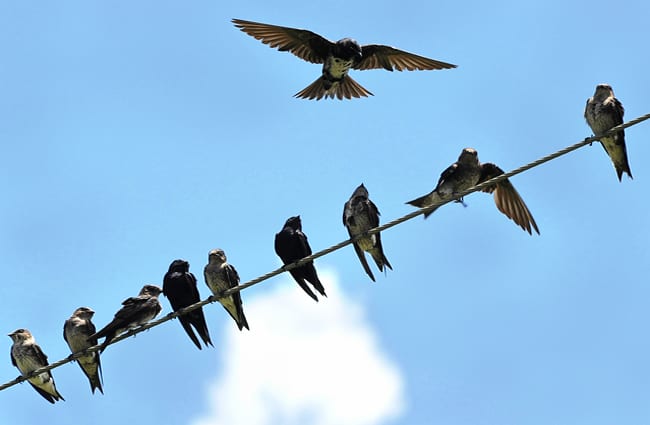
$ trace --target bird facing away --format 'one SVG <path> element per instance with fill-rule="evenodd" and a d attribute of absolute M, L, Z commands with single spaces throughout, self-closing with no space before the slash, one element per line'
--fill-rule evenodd
<path fill-rule="evenodd" d="M 229 296 L 225 297 L 222 296 L 223 292 L 229 289 L 237 287 L 241 281 L 235 267 L 228 263 L 225 252 L 221 249 L 214 249 L 209 252 L 208 263 L 204 268 L 204 278 L 208 287 L 236 323 L 240 331 L 244 328 L 249 329 L 248 323 L 244 314 L 242 301 L 241 292 L 236 292 Z"/>
<path fill-rule="evenodd" d="M 620 101 L 615 97 L 613 90 L 609 84 L 599 84 L 596 88 L 594 95 L 588 99 L 585 107 L 584 116 L 588 124 L 596 136 L 599 136 L 612 128 L 623 123 L 624 108 Z M 625 171 L 631 179 L 632 175 L 629 166 L 625 141 L 625 134 L 623 129 L 613 135 L 601 138 L 600 142 L 613 163 L 620 182 Z"/>
<path fill-rule="evenodd" d="M 73 354 L 98 344 L 97 338 L 88 338 L 97 331 L 91 320 L 95 312 L 88 307 L 79 307 L 73 313 L 65 322 L 63 336 Z M 97 388 L 103 395 L 101 365 L 99 352 L 95 351 L 87 354 L 76 359 L 83 372 L 87 377 L 90 383 L 92 394 Z"/>
<path fill-rule="evenodd" d="M 406 202 L 421 209 L 439 201 L 447 200 L 472 187 L 504 173 L 502 169 L 492 163 L 479 163 L 477 151 L 472 148 L 464 148 L 457 161 L 446 169 L 441 175 L 436 188 L 431 192 L 422 197 Z M 488 193 L 494 193 L 494 200 L 497 207 L 502 213 L 512 220 L 524 230 L 531 234 L 533 228 L 539 235 L 539 230 L 533 217 L 523 200 L 509 180 L 505 179 L 495 185 L 487 187 L 481 191 Z M 424 214 L 426 219 L 433 211 Z"/>
<path fill-rule="evenodd" d="M 19 329 L 7 335 L 12 339 L 13 343 L 10 352 L 12 364 L 18 368 L 24 377 L 35 370 L 49 365 L 47 358 L 28 329 Z M 51 372 L 47 371 L 28 379 L 31 386 L 44 398 L 48 401 L 53 404 L 57 401 L 64 399 L 57 390 Z"/>
<path fill-rule="evenodd" d="M 275 249 L 276 253 L 281 259 L 285 265 L 289 264 L 312 254 L 308 241 L 307 236 L 302 232 L 302 228 L 300 216 L 295 216 L 287 219 L 282 230 L 275 237 Z M 307 284 L 308 281 L 321 295 L 326 296 L 324 288 L 318 277 L 312 260 L 299 267 L 294 268 L 289 271 L 300 287 L 311 297 L 318 302 L 317 296 L 311 290 Z"/>
<path fill-rule="evenodd" d="M 189 263 L 181 259 L 176 259 L 170 265 L 168 271 L 164 276 L 163 283 L 163 293 L 168 299 L 174 312 L 201 301 L 197 285 L 197 279 L 189 270 Z M 202 308 L 197 309 L 177 317 L 185 331 L 197 348 L 202 349 L 201 345 L 192 328 L 196 329 L 206 347 L 212 344 Z"/>
<path fill-rule="evenodd" d="M 162 289 L 155 285 L 144 285 L 137 297 L 130 297 L 122 302 L 122 308 L 114 315 L 114 319 L 102 329 L 88 337 L 89 340 L 105 337 L 101 350 L 102 352 L 113 339 L 120 334 L 145 324 L 158 315 L 162 309 L 158 299 Z"/>
<path fill-rule="evenodd" d="M 362 46 L 350 38 L 344 38 L 334 43 L 311 31 L 285 27 L 237 19 L 232 19 L 234 25 L 247 34 L 280 51 L 287 51 L 306 61 L 323 65 L 321 77 L 304 89 L 297 93 L 293 97 L 308 99 L 334 98 L 343 99 L 366 97 L 373 94 L 360 85 L 348 75 L 349 69 L 365 70 L 382 68 L 389 71 L 418 70 L 434 70 L 455 68 L 456 65 L 431 59 L 384 45 L 371 44 Z"/>
<path fill-rule="evenodd" d="M 349 200 L 344 204 L 343 217 L 343 224 L 346 227 L 351 238 L 364 233 L 373 228 L 379 226 L 379 211 L 375 204 L 369 199 L 369 195 L 367 190 L 362 183 L 353 193 Z M 372 257 L 380 271 L 384 271 L 386 267 L 393 270 L 383 251 L 381 242 L 380 233 L 362 238 L 353 243 L 355 251 L 364 269 L 370 278 L 375 281 L 373 274 L 366 260 L 364 251 L 367 251 Z"/>

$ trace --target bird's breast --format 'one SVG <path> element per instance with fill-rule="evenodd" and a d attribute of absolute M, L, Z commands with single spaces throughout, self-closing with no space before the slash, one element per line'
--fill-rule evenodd
<path fill-rule="evenodd" d="M 335 80 L 339 80 L 343 78 L 347 74 L 353 63 L 353 60 L 347 60 L 333 56 L 329 56 L 326 60 L 323 66 L 323 73 Z"/>
<path fill-rule="evenodd" d="M 14 353 L 15 360 L 19 369 L 22 373 L 28 373 L 45 365 L 41 363 L 39 359 L 25 352 L 21 352 L 20 354 Z M 34 377 L 30 379 L 30 382 L 37 384 L 47 381 L 49 377 L 47 373 L 43 373 Z"/>

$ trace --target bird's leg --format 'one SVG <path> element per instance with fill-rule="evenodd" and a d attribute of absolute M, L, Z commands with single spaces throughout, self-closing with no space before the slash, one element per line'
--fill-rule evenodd
<path fill-rule="evenodd" d="M 460 203 L 463 207 L 467 207 L 467 205 L 464 201 L 463 197 L 461 197 L 454 201 L 456 203 Z"/>

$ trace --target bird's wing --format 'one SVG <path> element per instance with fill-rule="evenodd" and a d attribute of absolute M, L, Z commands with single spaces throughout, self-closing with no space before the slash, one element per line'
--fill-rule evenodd
<path fill-rule="evenodd" d="M 136 297 L 130 297 L 123 301 L 123 307 L 116 313 L 113 322 L 116 319 L 125 320 L 129 321 L 133 318 L 135 314 L 139 312 L 149 299 L 149 296 L 140 296 Z"/>
<path fill-rule="evenodd" d="M 244 327 L 250 329 L 243 311 L 243 305 L 241 295 L 241 291 L 233 293 L 232 297 L 234 301 L 237 317 L 233 317 L 238 326 L 240 330 Z M 226 273 L 228 280 L 230 289 L 239 286 L 240 278 L 237 271 L 231 264 L 227 264 L 225 268 Z M 232 317 L 232 313 L 227 309 L 230 314 Z"/>
<path fill-rule="evenodd" d="M 357 63 L 353 65 L 353 69 L 365 70 L 382 68 L 391 71 L 396 70 L 400 71 L 407 70 L 411 71 L 416 70 L 434 70 L 455 68 L 457 65 L 431 59 L 394 48 L 389 46 L 372 44 L 362 46 L 362 59 Z"/>
<path fill-rule="evenodd" d="M 198 290 L 197 281 L 197 280 L 194 274 L 190 272 L 189 271 L 186 275 L 186 279 L 188 280 L 189 286 L 191 292 L 191 296 L 193 300 L 197 300 L 196 302 L 200 301 L 200 294 Z"/>
<path fill-rule="evenodd" d="M 622 104 L 618 99 L 614 98 L 613 98 L 611 102 L 609 102 L 605 105 L 604 106 L 609 109 L 610 109 L 612 114 L 615 118 L 615 119 L 618 124 L 623 123 L 624 108 Z"/>
<path fill-rule="evenodd" d="M 374 228 L 378 226 L 379 226 L 379 219 L 380 213 L 376 205 L 369 199 L 367 199 L 369 221 L 373 229 Z"/>
<path fill-rule="evenodd" d="M 94 324 L 89 320 L 86 320 L 85 325 L 83 325 L 83 334 L 86 335 L 92 335 L 96 333 L 96 328 Z M 91 339 L 87 340 L 94 345 L 97 345 L 98 342 L 96 338 Z M 99 358 L 99 356 L 96 357 Z"/>
<path fill-rule="evenodd" d="M 49 365 L 47 355 L 43 352 L 39 345 L 35 344 L 31 344 L 31 348 L 33 351 L 33 356 L 37 358 L 40 365 L 45 366 Z"/>
<path fill-rule="evenodd" d="M 66 342 L 69 345 L 68 339 L 66 333 L 66 329 L 71 319 L 67 319 L 64 324 L 63 331 L 63 337 Z"/>
<path fill-rule="evenodd" d="M 236 270 L 231 264 L 227 264 L 225 268 L 225 269 L 229 284 L 229 288 L 232 288 L 237 287 L 240 281 L 240 278 L 237 271 Z"/>
<path fill-rule="evenodd" d="M 313 63 L 323 63 L 334 44 L 328 40 L 315 33 L 308 30 L 291 28 L 249 21 L 237 19 L 232 19 L 233 24 L 242 31 L 268 45 L 281 51 L 287 51 L 304 60 Z"/>
<path fill-rule="evenodd" d="M 501 212 L 530 234 L 532 234 L 532 228 L 539 234 L 537 225 L 532 215 L 523 200 L 509 180 L 507 179 L 495 185 L 486 188 L 481 191 L 488 193 L 494 193 L 494 200 L 497 207 Z M 493 163 L 483 163 L 481 167 L 481 175 L 477 184 L 481 183 L 504 173 L 504 171 Z"/>
<path fill-rule="evenodd" d="M 373 274 L 369 266 L 364 252 L 360 246 L 356 243 L 353 243 L 354 249 L 364 269 L 373 282 L 375 281 L 374 275 Z"/>
<path fill-rule="evenodd" d="M 459 166 L 458 163 L 454 163 L 451 165 L 442 172 L 439 178 L 436 188 L 440 187 L 440 185 L 444 183 L 443 182 L 451 177 L 457 171 Z"/>
<path fill-rule="evenodd" d="M 296 241 L 302 253 L 303 252 L 304 253 L 301 258 L 312 254 L 312 251 L 308 242 L 308 238 L 307 237 L 302 231 L 298 230 L 299 231 L 296 231 L 297 236 Z"/>
<path fill-rule="evenodd" d="M 351 200 L 348 200 L 344 205 L 344 207 L 342 217 L 343 224 L 347 229 L 347 227 L 349 224 L 348 220 L 350 219 L 348 218 L 352 218 L 352 215 L 348 215 L 348 211 L 350 207 Z"/>

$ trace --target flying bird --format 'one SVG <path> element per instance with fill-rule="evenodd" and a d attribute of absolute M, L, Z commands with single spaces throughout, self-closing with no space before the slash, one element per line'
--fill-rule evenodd
<path fill-rule="evenodd" d="M 162 289 L 155 285 L 144 285 L 137 297 L 130 297 L 122 302 L 122 307 L 114 316 L 112 321 L 99 331 L 89 336 L 88 340 L 96 339 L 105 337 L 102 347 L 100 351 L 103 352 L 107 345 L 117 336 L 129 330 L 134 329 L 147 323 L 159 314 L 162 309 L 158 299 Z"/>
<path fill-rule="evenodd" d="M 295 216 L 287 219 L 282 230 L 275 237 L 275 252 L 281 259 L 285 265 L 289 264 L 312 254 L 308 241 L 307 236 L 302 232 L 302 228 L 300 216 Z M 307 284 L 308 281 L 321 295 L 326 296 L 324 288 L 318 277 L 312 260 L 299 267 L 294 268 L 289 271 L 300 287 L 312 298 L 316 301 L 319 300 Z"/>
<path fill-rule="evenodd" d="M 504 173 L 502 169 L 492 163 L 479 163 L 477 151 L 472 148 L 464 148 L 457 161 L 446 169 L 441 175 L 436 188 L 428 194 L 408 202 L 408 204 L 421 208 L 429 206 L 436 202 L 446 200 L 474 186 Z M 519 194 L 509 180 L 505 179 L 495 185 L 487 187 L 481 191 L 488 193 L 494 193 L 494 200 L 497 207 L 501 212 L 530 234 L 532 234 L 532 228 L 539 234 L 537 225 L 532 215 Z M 434 212 L 430 211 L 424 214 L 425 218 Z M 458 199 L 461 204 L 463 199 Z"/>
<path fill-rule="evenodd" d="M 297 93 L 293 97 L 308 99 L 334 98 L 343 99 L 366 97 L 373 94 L 360 85 L 347 74 L 350 69 L 366 70 L 382 68 L 389 71 L 418 70 L 434 70 L 455 68 L 456 65 L 431 59 L 388 46 L 373 44 L 361 46 L 352 38 L 344 38 L 336 42 L 330 41 L 311 31 L 248 21 L 239 19 L 232 19 L 234 25 L 247 34 L 280 51 L 288 51 L 306 61 L 323 65 L 321 77 L 304 89 Z"/>
<path fill-rule="evenodd" d="M 200 295 L 197 286 L 197 279 L 189 270 L 189 264 L 186 260 L 176 259 L 170 265 L 168 271 L 164 276 L 163 283 L 163 294 L 168 298 L 174 312 L 187 307 L 200 301 Z M 202 308 L 197 309 L 178 317 L 180 323 L 185 331 L 197 348 L 202 349 L 201 345 L 192 328 L 193 326 L 200 336 L 206 346 L 213 345 L 211 341 Z"/>
<path fill-rule="evenodd" d="M 367 190 L 362 183 L 353 193 L 349 200 L 344 204 L 343 217 L 343 223 L 352 238 L 364 233 L 373 228 L 379 226 L 379 211 L 375 204 L 369 199 L 369 195 Z M 392 270 L 391 266 L 383 251 L 380 236 L 380 232 L 376 234 L 362 238 L 353 243 L 355 251 L 364 269 L 371 279 L 375 281 L 374 276 L 366 260 L 364 251 L 367 251 L 372 257 L 380 271 L 384 271 L 386 267 Z"/>
<path fill-rule="evenodd" d="M 18 368 L 24 377 L 35 370 L 49 365 L 47 358 L 28 329 L 18 329 L 7 335 L 12 339 L 13 343 L 10 352 L 12 364 Z M 53 404 L 57 401 L 64 400 L 63 396 L 58 392 L 51 372 L 47 371 L 28 379 L 31 386 L 44 398 L 49 402 Z"/>
<path fill-rule="evenodd" d="M 588 99 L 585 107 L 584 116 L 588 124 L 596 136 L 603 134 L 612 128 L 623 123 L 624 108 L 620 101 L 615 97 L 612 87 L 607 84 L 598 84 L 596 88 L 594 95 Z M 624 171 L 632 179 L 632 175 L 629 166 L 625 141 L 625 134 L 623 129 L 611 136 L 600 138 L 601 143 L 614 165 L 619 181 L 621 181 Z"/>
<path fill-rule="evenodd" d="M 229 296 L 225 297 L 222 296 L 223 292 L 229 289 L 237 287 L 241 281 L 235 267 L 228 263 L 225 252 L 221 249 L 214 249 L 209 252 L 208 263 L 204 268 L 204 276 L 206 284 L 213 294 L 223 306 L 236 323 L 240 331 L 244 328 L 249 329 L 247 320 L 244 314 L 242 300 L 240 292 L 236 292 Z"/>
<path fill-rule="evenodd" d="M 63 332 L 64 338 L 73 354 L 98 344 L 97 338 L 88 338 L 97 331 L 91 320 L 95 312 L 88 307 L 79 307 L 73 313 L 65 322 Z M 87 377 L 90 383 L 92 394 L 97 388 L 103 395 L 101 365 L 99 352 L 94 351 L 76 359 L 83 372 Z"/>

